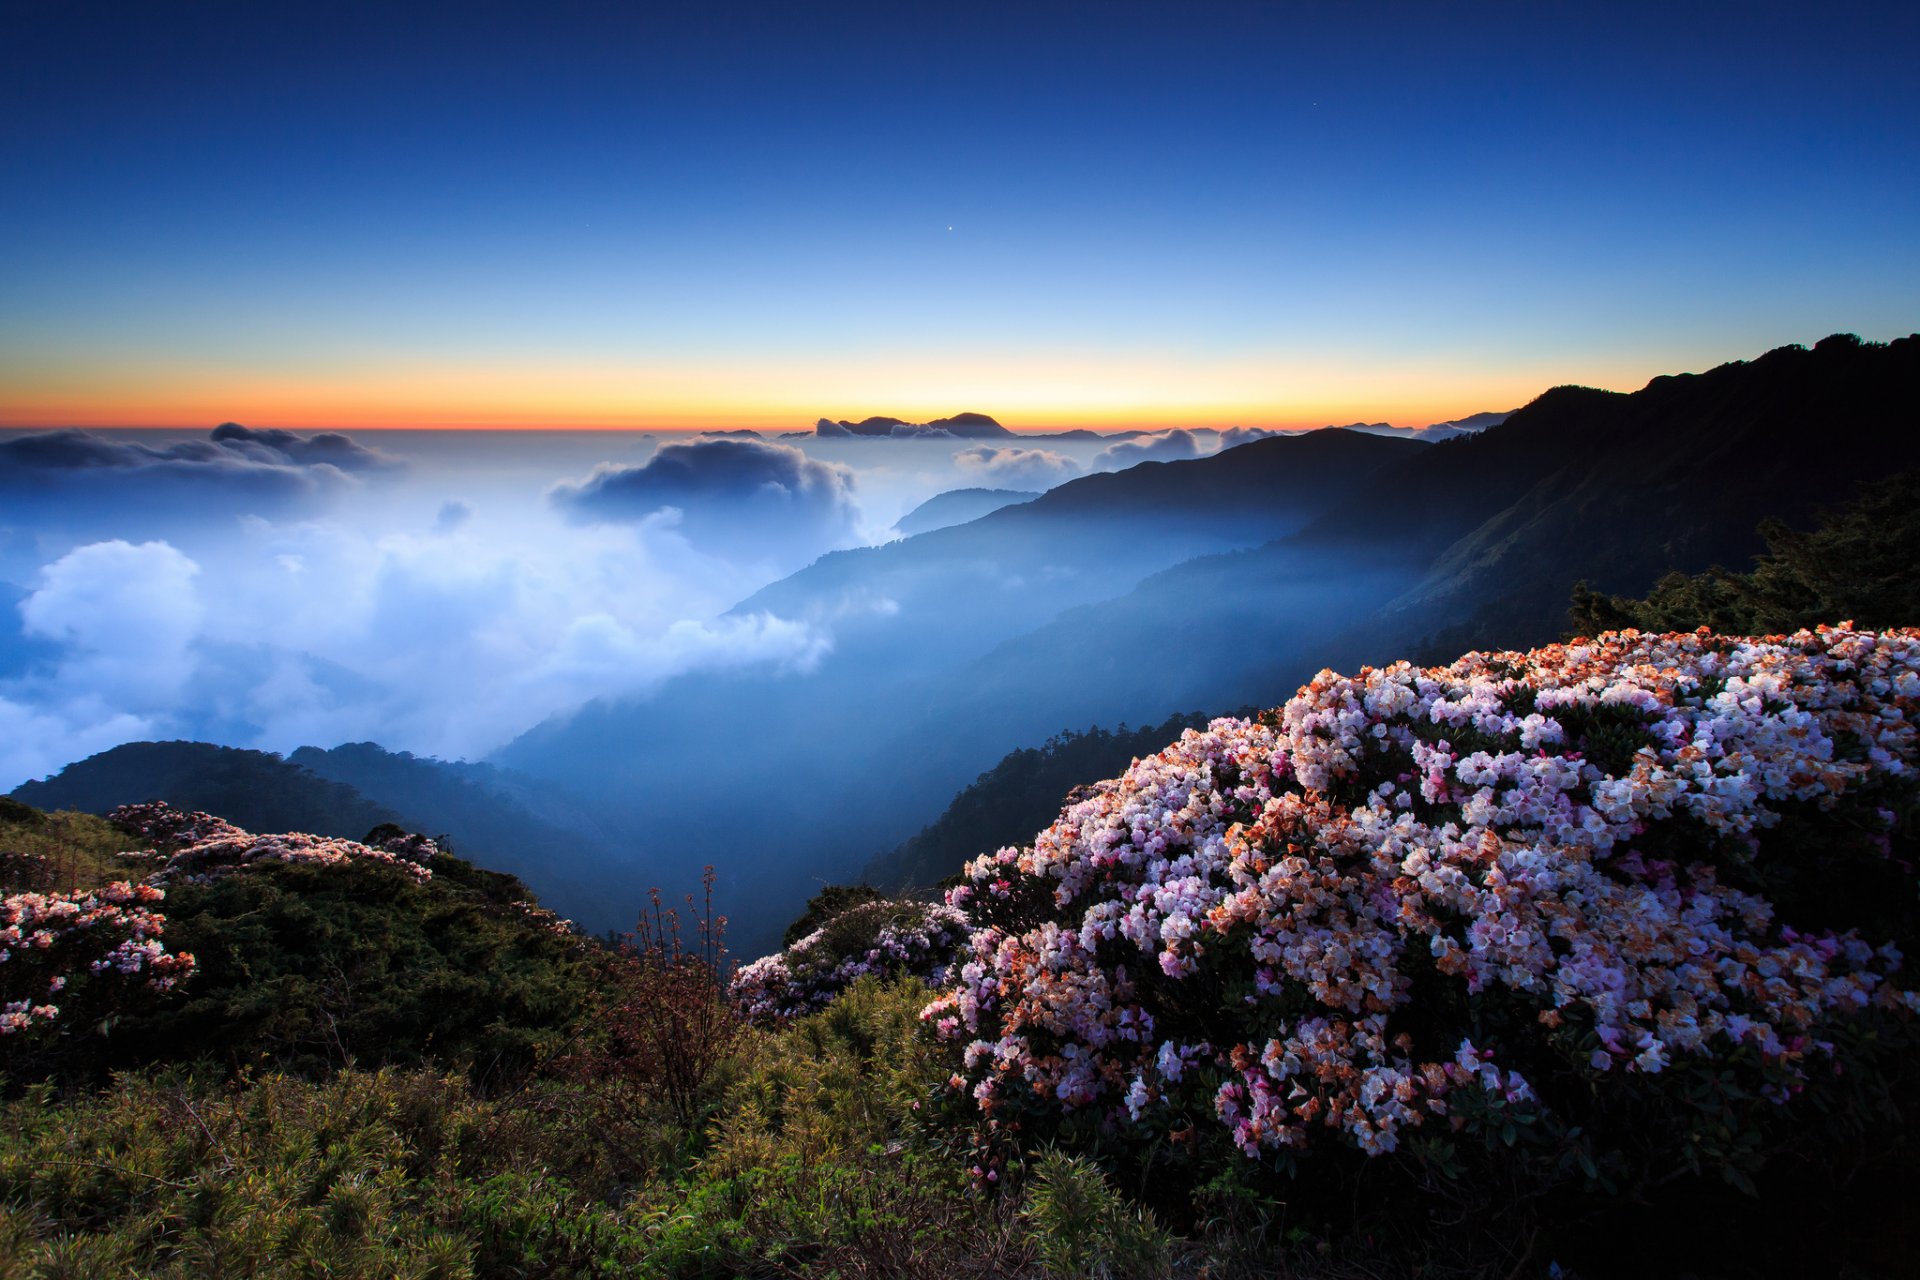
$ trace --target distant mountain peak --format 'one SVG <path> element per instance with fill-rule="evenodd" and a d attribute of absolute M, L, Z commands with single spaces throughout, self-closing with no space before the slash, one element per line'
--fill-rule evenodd
<path fill-rule="evenodd" d="M 816 422 L 815 435 L 825 437 L 899 438 L 940 438 L 973 439 L 1010 437 L 1015 434 L 987 414 L 968 411 L 922 423 L 912 423 L 896 417 L 876 415 L 857 421 L 821 418 Z"/>

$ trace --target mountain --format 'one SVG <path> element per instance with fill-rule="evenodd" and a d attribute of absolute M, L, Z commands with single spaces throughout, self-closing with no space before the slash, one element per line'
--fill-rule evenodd
<path fill-rule="evenodd" d="M 1472 434 L 1498 425 L 1512 415 L 1513 410 L 1480 412 L 1459 419 L 1431 424 L 1417 430 L 1426 438 L 1435 441 L 1461 434 Z"/>
<path fill-rule="evenodd" d="M 1025 491 L 978 488 L 969 488 L 943 492 L 932 497 L 901 517 L 892 528 L 904 537 L 971 521 L 1006 506 L 1031 500 L 1039 495 L 1037 491 Z"/>
<path fill-rule="evenodd" d="M 528 882 L 550 906 L 596 929 L 631 925 L 631 914 L 605 911 L 608 885 L 619 884 L 630 872 L 618 854 L 619 843 L 587 805 L 553 780 L 537 780 L 486 764 L 444 761 L 386 750 L 373 743 L 356 743 L 325 750 L 309 746 L 295 750 L 288 761 L 321 778 L 351 787 L 408 816 L 410 828 L 448 835 L 459 853 Z"/>
<path fill-rule="evenodd" d="M 120 804 L 161 800 L 178 809 L 207 811 L 254 831 L 301 831 L 357 839 L 384 822 L 410 826 L 400 812 L 374 801 L 343 782 L 323 778 L 273 753 L 182 741 L 126 743 L 69 765 L 52 777 L 23 784 L 11 793 L 14 799 L 44 810 L 63 809 L 102 814 Z"/>
<path fill-rule="evenodd" d="M 986 439 L 1009 438 L 1016 435 L 986 414 L 963 412 L 952 416 L 940 418 L 924 423 L 912 423 L 891 416 L 872 416 L 859 421 L 819 419 L 814 434 L 822 436 L 854 436 L 872 438 L 886 438 L 896 436 L 943 435 L 961 439 Z"/>
<path fill-rule="evenodd" d="M 612 838 L 557 784 L 526 779 L 487 765 L 449 763 L 385 751 L 372 743 L 351 744 L 326 751 L 304 746 L 287 758 L 264 752 L 177 741 L 127 743 L 68 766 L 52 778 L 17 787 L 13 798 L 40 808 L 103 813 L 120 804 L 162 799 L 176 808 L 214 812 L 253 832 L 298 830 L 357 839 L 384 822 L 446 838 L 463 855 L 524 879 L 552 905 L 595 929 L 627 926 L 633 915 L 606 910 L 609 889 L 628 875 Z"/>
<path fill-rule="evenodd" d="M 679 678 L 646 701 L 600 702 L 537 727 L 499 754 L 498 763 L 605 798 L 605 821 L 631 838 L 636 864 L 664 884 L 711 860 L 742 932 L 774 927 L 819 881 L 848 879 L 865 850 L 897 847 L 992 762 L 1077 724 L 1153 723 L 1184 709 L 1224 710 L 1292 688 L 1317 670 L 1483 646 L 1524 647 L 1559 637 L 1575 581 L 1609 592 L 1642 593 L 1667 570 L 1742 563 L 1761 547 L 1754 528 L 1769 515 L 1803 527 L 1813 508 L 1841 502 L 1904 454 L 1920 409 L 1920 338 L 1874 347 L 1842 336 L 1697 374 L 1657 379 L 1636 393 L 1557 387 L 1485 430 L 1434 444 L 1334 429 L 1258 441 L 1211 457 L 1090 476 L 978 519 L 881 546 L 833 554 L 745 600 L 737 610 L 807 620 L 831 631 L 835 648 L 810 675 L 736 671 Z M 757 804 L 745 811 L 732 801 L 740 779 L 752 779 Z"/>
<path fill-rule="evenodd" d="M 1480 432 L 1500 423 L 1510 416 L 1512 411 L 1476 413 L 1463 418 L 1416 428 L 1399 428 L 1387 423 L 1354 424 L 1344 429 L 1391 437 L 1418 439 L 1430 444 Z"/>
<path fill-rule="evenodd" d="M 1125 595 L 1144 579 L 1201 555 L 1255 546 L 1364 496 L 1372 473 L 1434 446 L 1333 431 L 1257 441 L 1223 454 L 1088 476 L 978 519 L 878 546 L 831 554 L 736 606 L 739 616 L 765 612 L 829 628 L 834 648 L 807 675 L 743 669 L 673 680 L 645 701 L 600 701 L 540 725 L 494 756 L 493 762 L 600 798 L 608 827 L 628 835 L 640 882 L 686 886 L 690 868 L 713 862 L 742 943 L 777 941 L 777 927 L 821 880 L 845 880 L 871 850 L 892 847 L 913 833 L 984 769 L 1010 751 L 1047 740 L 1066 724 L 1156 723 L 1177 710 L 1238 705 L 1247 699 L 1163 702 L 1158 686 L 1102 697 L 1103 686 L 1128 686 L 1093 649 L 1123 638 L 1083 635 L 1022 706 L 970 707 L 968 690 L 992 686 L 996 651 L 1080 608 Z M 756 803 L 740 806 L 726 788 L 752 778 Z M 1150 668 L 1187 671 L 1162 653 Z M 725 824 L 701 818 L 724 811 Z"/>
<path fill-rule="evenodd" d="M 1808 348 L 1790 346 L 1702 373 L 1658 377 L 1631 395 L 1573 387 L 1555 388 L 1480 435 L 1437 445 L 1429 466 L 1382 474 L 1380 516 L 1366 532 L 1432 555 L 1420 579 L 1381 618 L 1386 634 L 1408 634 L 1410 622 L 1434 613 L 1457 619 L 1469 644 L 1510 634 L 1515 644 L 1548 640 L 1561 631 L 1571 582 L 1584 578 L 1603 591 L 1641 593 L 1667 571 L 1697 572 L 1713 564 L 1743 565 L 1764 547 L 1756 528 L 1767 518 L 1806 528 L 1821 509 L 1851 500 L 1862 483 L 1899 469 L 1920 419 L 1920 335 L 1879 346 L 1838 334 Z M 1450 499 L 1416 515 L 1405 506 L 1435 492 Z"/>

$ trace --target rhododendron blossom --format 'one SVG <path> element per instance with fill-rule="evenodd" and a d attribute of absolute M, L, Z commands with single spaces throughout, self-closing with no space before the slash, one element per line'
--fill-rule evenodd
<path fill-rule="evenodd" d="M 0 1037 L 58 1019 L 71 985 L 81 981 L 94 985 L 131 982 L 153 992 L 166 992 L 193 970 L 193 955 L 168 953 L 161 939 L 166 921 L 155 905 L 164 899 L 164 891 L 148 885 L 118 882 L 93 890 L 68 893 L 21 893 L 0 898 Z"/>
<path fill-rule="evenodd" d="M 1832 1059 L 1835 1027 L 1870 1009 L 1906 1018 L 1919 1006 L 1893 944 L 1849 932 L 1797 931 L 1755 887 L 1782 852 L 1766 839 L 1787 817 L 1848 809 L 1883 855 L 1917 792 L 1920 631 L 1869 633 L 1843 627 L 1758 640 L 1626 632 L 1526 653 L 1472 654 L 1443 669 L 1397 664 L 1345 677 L 1326 670 L 1260 722 L 1221 719 L 1092 789 L 1028 846 L 977 858 L 949 899 L 979 921 L 955 984 L 922 1014 L 962 1055 L 955 1083 L 991 1131 L 1011 1107 L 1062 1114 L 1092 1107 L 1110 1124 L 1149 1129 L 1184 1115 L 1210 1117 L 1249 1156 L 1303 1148 L 1325 1132 L 1370 1155 L 1393 1151 L 1411 1128 L 1457 1128 L 1462 1091 L 1512 1111 L 1542 1108 L 1512 1033 L 1476 1044 L 1471 1011 L 1499 1007 L 1534 1025 L 1528 1060 L 1607 1082 L 1651 1078 L 1688 1058 L 1733 1058 L 1758 1094 L 1782 1102 Z M 1436 1028 L 1440 1008 L 1469 1011 Z"/>
<path fill-rule="evenodd" d="M 756 1020 L 793 1018 L 825 1006 L 860 977 L 914 975 L 937 986 L 948 982 L 970 931 L 967 915 L 954 907 L 935 904 L 881 901 L 854 906 L 782 951 L 739 968 L 729 986 L 733 1000 L 745 1015 Z"/>
<path fill-rule="evenodd" d="M 270 862 L 327 866 L 369 862 L 391 866 L 422 882 L 432 878 L 427 864 L 440 850 L 427 836 L 405 835 L 386 840 L 377 847 L 342 838 L 295 832 L 255 836 L 223 819 L 199 811 L 177 811 L 161 802 L 116 807 L 108 816 L 113 822 L 159 843 L 177 846 L 146 882 L 162 886 L 178 880 L 199 883 L 249 865 Z"/>

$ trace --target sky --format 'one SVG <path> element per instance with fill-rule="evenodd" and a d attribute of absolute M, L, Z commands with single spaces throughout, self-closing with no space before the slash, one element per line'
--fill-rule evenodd
<path fill-rule="evenodd" d="M 1300 426 L 1360 420 L 1416 425 L 1519 404 L 1557 382 L 1622 387 L 1846 330 L 1880 341 L 1920 328 L 1920 19 L 1912 5 L 1356 4 L 494 4 L 146 3 L 4 0 L 0 14 L 0 426 L 342 428 L 470 427 L 789 430 L 819 418 L 988 412 L 1014 428 Z"/>

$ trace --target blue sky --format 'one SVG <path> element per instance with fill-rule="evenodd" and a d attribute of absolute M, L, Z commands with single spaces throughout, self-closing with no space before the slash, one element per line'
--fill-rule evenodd
<path fill-rule="evenodd" d="M 1915 329 L 1920 215 L 1920 25 L 1907 6 L 1339 5 L 115 5 L 33 0 L 7 5 L 8 48 L 0 54 L 0 244 L 0 424 L 69 424 L 797 426 L 817 415 L 991 411 L 1014 425 L 1299 425 L 1360 417 L 1412 422 L 1507 407 L 1558 381 L 1627 385 L 1845 329 L 1882 339 Z"/>

